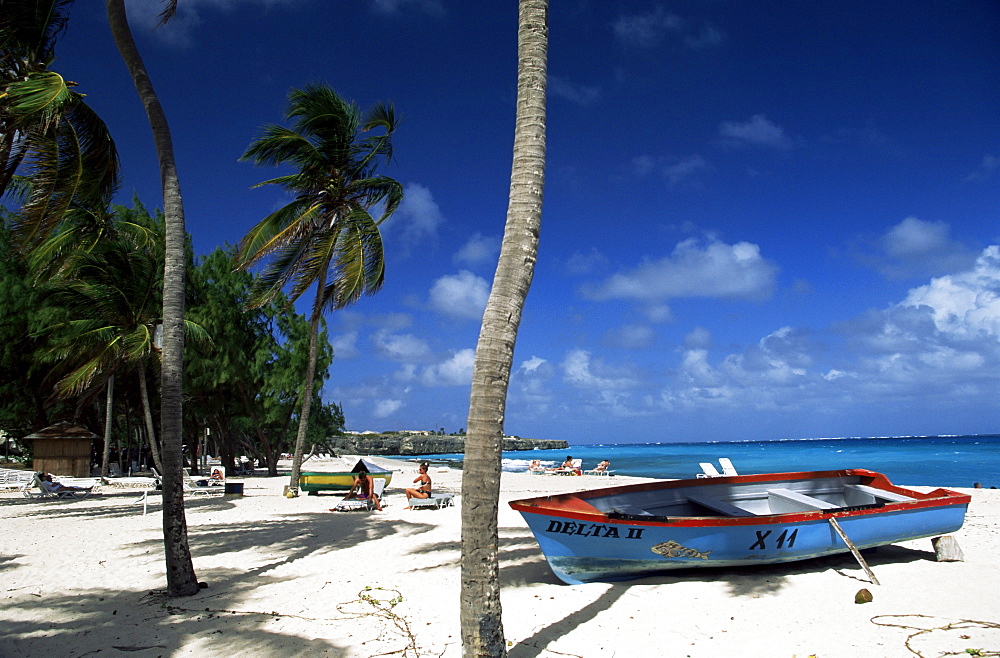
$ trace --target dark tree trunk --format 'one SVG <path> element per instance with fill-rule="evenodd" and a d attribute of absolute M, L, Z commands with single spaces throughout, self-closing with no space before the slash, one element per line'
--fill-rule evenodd
<path fill-rule="evenodd" d="M 163 339 L 161 389 L 161 426 L 163 490 L 163 523 L 168 595 L 174 597 L 192 595 L 199 590 L 188 542 L 183 492 L 182 439 L 183 420 L 182 403 L 186 237 L 182 199 L 168 123 L 131 33 L 123 0 L 106 0 L 109 22 L 115 42 L 146 110 L 156 146 L 160 169 L 166 235 L 163 292 Z"/>

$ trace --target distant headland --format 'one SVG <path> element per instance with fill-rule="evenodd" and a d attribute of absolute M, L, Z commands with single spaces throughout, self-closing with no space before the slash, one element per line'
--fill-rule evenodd
<path fill-rule="evenodd" d="M 347 433 L 341 436 L 331 437 L 330 442 L 337 454 L 401 455 L 464 454 L 466 434 L 437 434 L 426 431 L 404 431 L 402 432 L 381 432 Z M 544 440 L 506 436 L 503 440 L 503 451 L 517 451 L 539 449 L 567 449 L 569 444 L 564 440 Z"/>

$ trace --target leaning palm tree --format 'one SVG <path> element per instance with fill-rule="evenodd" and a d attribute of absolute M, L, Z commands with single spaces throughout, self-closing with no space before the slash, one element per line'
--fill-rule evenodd
<path fill-rule="evenodd" d="M 508 211 L 501 251 L 479 336 L 473 372 L 462 481 L 461 628 L 464 656 L 506 656 L 501 616 L 498 555 L 498 510 L 502 443 L 507 391 L 522 309 L 533 277 L 537 253 L 544 183 L 546 115 L 545 110 L 548 19 L 547 0 L 520 0 L 518 42 L 518 90 L 513 158 Z"/>
<path fill-rule="evenodd" d="M 186 238 L 184 211 L 169 125 L 132 35 L 123 0 L 106 0 L 106 7 L 113 38 L 145 108 L 155 142 L 160 171 L 166 234 L 163 288 L 163 324 L 161 390 L 161 431 L 163 470 L 163 526 L 168 595 L 175 597 L 191 595 L 198 592 L 199 588 L 189 548 L 183 496 L 182 449 L 183 416 L 182 399 L 183 375 Z M 176 3 L 170 0 L 167 5 L 167 12 L 172 12 Z"/>
<path fill-rule="evenodd" d="M 84 101 L 84 95 L 72 90 L 75 85 L 50 68 L 54 60 L 54 45 L 68 20 L 66 13 L 73 0 L 4 0 L 0 5 L 0 197 L 9 191 L 19 168 L 30 184 L 21 188 L 28 191 L 14 225 L 20 247 L 25 254 L 52 233 L 70 207 L 103 209 L 116 189 L 119 169 L 117 151 L 105 124 Z"/>
<path fill-rule="evenodd" d="M 302 90 L 291 90 L 286 118 L 293 127 L 269 125 L 241 157 L 258 165 L 293 164 L 296 172 L 265 181 L 258 185 L 278 184 L 294 197 L 291 202 L 263 219 L 246 234 L 239 246 L 238 264 L 246 269 L 268 256 L 272 257 L 255 284 L 255 303 L 262 306 L 288 285 L 290 303 L 315 284 L 316 294 L 310 318 L 311 326 L 307 372 L 303 373 L 303 387 L 289 491 L 296 495 L 312 401 L 317 353 L 318 327 L 324 311 L 340 309 L 356 302 L 362 294 L 375 294 L 384 283 L 383 246 L 379 226 L 395 211 L 402 199 L 402 186 L 396 180 L 376 174 L 379 165 L 392 159 L 392 136 L 398 124 L 392 106 L 377 104 L 364 113 L 326 85 L 310 85 Z M 371 213 L 372 207 L 382 208 L 377 220 Z"/>

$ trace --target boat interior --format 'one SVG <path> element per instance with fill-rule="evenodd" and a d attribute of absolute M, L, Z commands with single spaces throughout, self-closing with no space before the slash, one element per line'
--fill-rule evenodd
<path fill-rule="evenodd" d="M 684 487 L 668 487 L 638 491 L 612 493 L 602 496 L 587 496 L 586 502 L 610 516 L 620 518 L 708 517 L 749 517 L 778 514 L 880 507 L 888 503 L 909 502 L 917 500 L 913 497 L 863 484 L 859 475 L 789 480 L 708 484 Z"/>

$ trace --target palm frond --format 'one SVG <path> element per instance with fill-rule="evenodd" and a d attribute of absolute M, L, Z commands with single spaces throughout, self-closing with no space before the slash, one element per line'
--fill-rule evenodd
<path fill-rule="evenodd" d="M 294 300 L 319 280 L 329 280 L 317 293 L 314 311 L 320 314 L 324 308 L 341 308 L 377 291 L 384 283 L 384 251 L 378 226 L 397 209 L 404 193 L 398 181 L 375 173 L 380 163 L 392 160 L 392 136 L 399 123 L 392 105 L 379 104 L 363 115 L 355 104 L 342 98 L 330 86 L 313 84 L 290 92 L 286 117 L 292 127 L 267 126 L 243 156 L 259 164 L 292 164 L 298 171 L 273 178 L 259 185 L 277 184 L 295 195 L 296 200 L 262 220 L 241 240 L 239 263 L 244 268 L 268 256 L 272 258 L 254 284 L 255 301 L 259 305 L 289 286 L 289 300 Z M 369 208 L 381 207 L 379 221 L 372 219 Z"/>
<path fill-rule="evenodd" d="M 297 239 L 299 235 L 307 232 L 307 228 L 315 221 L 320 209 L 318 205 L 310 199 L 297 199 L 264 218 L 247 233 L 238 245 L 236 261 L 237 267 L 245 269 L 273 251 Z"/>
<path fill-rule="evenodd" d="M 37 126 L 44 130 L 57 120 L 68 107 L 81 99 L 82 95 L 71 91 L 61 75 L 53 71 L 32 71 L 25 79 L 12 81 L 0 97 L 3 102 L 5 113 L 10 119 L 10 124 L 13 129 L 20 130 Z"/>

